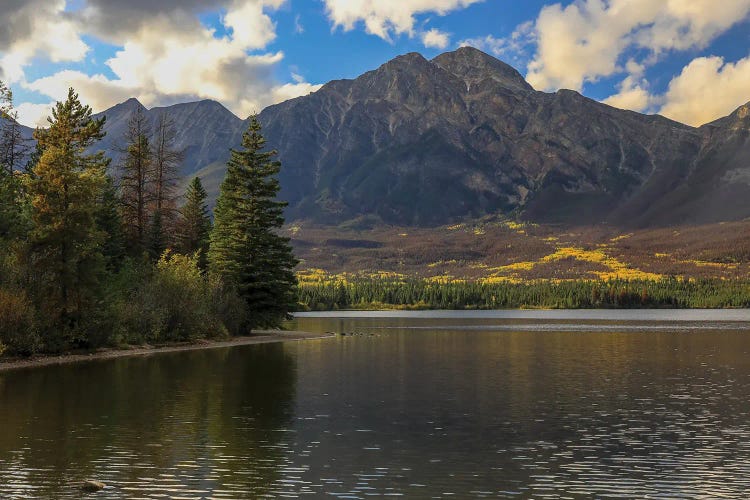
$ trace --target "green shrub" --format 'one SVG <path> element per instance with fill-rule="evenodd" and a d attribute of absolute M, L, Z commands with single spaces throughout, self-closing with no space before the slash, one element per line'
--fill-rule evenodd
<path fill-rule="evenodd" d="M 105 312 L 101 318 L 112 322 L 107 327 L 110 344 L 137 344 L 145 342 L 159 343 L 173 341 L 186 341 L 198 338 L 217 338 L 241 334 L 247 322 L 246 305 L 232 288 L 226 286 L 217 279 L 208 277 L 200 270 L 198 257 L 176 254 L 166 251 L 155 266 L 132 261 L 127 263 L 109 285 Z"/>
<path fill-rule="evenodd" d="M 146 295 L 153 306 L 151 310 L 154 336 L 159 340 L 187 340 L 198 337 L 212 337 L 218 335 L 217 326 L 211 314 L 211 304 L 206 300 L 208 296 L 208 285 L 199 267 L 197 258 L 171 253 L 167 250 L 157 263 L 152 280 L 145 288 Z"/>
<path fill-rule="evenodd" d="M 248 309 L 245 301 L 240 297 L 235 288 L 225 284 L 218 278 L 214 276 L 209 276 L 207 280 L 211 311 L 217 324 L 220 324 L 225 335 L 236 336 L 248 333 L 249 317 Z"/>
<path fill-rule="evenodd" d="M 0 353 L 5 351 L 11 354 L 29 356 L 35 353 L 39 348 L 40 341 L 36 330 L 34 309 L 31 303 L 23 292 L 15 290 L 0 289 Z"/>

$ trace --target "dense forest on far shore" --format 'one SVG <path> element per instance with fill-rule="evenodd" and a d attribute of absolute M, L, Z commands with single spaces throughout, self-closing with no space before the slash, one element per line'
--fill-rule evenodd
<path fill-rule="evenodd" d="M 499 309 L 522 308 L 733 308 L 750 307 L 750 281 L 705 279 L 694 280 L 675 278 L 660 280 L 581 280 L 559 281 L 541 280 L 522 283 L 489 283 L 478 281 L 443 281 L 412 279 L 369 278 L 349 281 L 336 281 L 300 283 L 300 303 L 309 310 L 366 309 L 400 308 L 405 309 Z"/>
<path fill-rule="evenodd" d="M 267 151 L 259 122 L 253 118 L 238 150 L 232 150 L 212 223 L 200 179 L 194 178 L 184 194 L 176 191 L 177 170 L 183 158 L 174 145 L 179 132 L 165 114 L 152 130 L 140 111 L 131 116 L 118 158 L 110 159 L 96 149 L 104 134 L 105 119 L 93 119 L 91 108 L 81 103 L 72 88 L 65 101 L 56 104 L 46 126 L 34 132 L 35 148 L 23 138 L 18 127 L 10 90 L 0 82 L 0 354 L 23 355 L 129 344 L 162 343 L 249 333 L 252 328 L 278 326 L 296 305 L 295 261 L 288 239 L 279 235 L 285 204 L 276 200 L 280 163 L 274 159 L 276 151 Z"/>

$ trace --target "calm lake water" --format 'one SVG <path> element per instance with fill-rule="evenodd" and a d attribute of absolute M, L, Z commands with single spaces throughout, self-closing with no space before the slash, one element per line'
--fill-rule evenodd
<path fill-rule="evenodd" d="M 584 497 L 747 498 L 750 487 L 750 311 L 521 311 L 511 312 L 346 313 L 338 316 L 309 314 L 296 319 L 292 327 L 313 331 L 358 333 L 330 339 L 156 355 L 0 373 L 0 498 L 80 498 L 79 483 L 88 477 L 102 480 L 112 487 L 89 498 L 238 498 L 319 496 L 362 499 L 371 496 L 437 497 L 578 498 Z"/>

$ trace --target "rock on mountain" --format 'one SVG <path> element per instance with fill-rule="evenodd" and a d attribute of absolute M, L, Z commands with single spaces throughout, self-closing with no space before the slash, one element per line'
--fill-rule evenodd
<path fill-rule="evenodd" d="M 108 134 L 96 147 L 107 151 L 116 163 L 118 159 L 118 150 L 124 146 L 124 137 L 130 117 L 138 108 L 143 112 L 152 131 L 156 128 L 160 116 L 165 113 L 174 123 L 177 132 L 176 148 L 185 152 L 181 173 L 185 176 L 189 176 L 207 166 L 217 162 L 222 163 L 228 159 L 230 147 L 236 147 L 241 141 L 241 136 L 244 129 L 243 121 L 217 102 L 208 100 L 147 109 L 136 99 L 132 98 L 94 116 L 98 118 L 106 115 L 105 130 Z"/>
<path fill-rule="evenodd" d="M 464 47 L 429 60 L 416 53 L 403 55 L 355 79 L 332 81 L 314 93 L 266 108 L 260 115 L 268 145 L 280 152 L 282 197 L 290 203 L 287 218 L 336 224 L 363 216 L 375 216 L 385 223 L 430 226 L 483 215 L 514 215 L 533 221 L 575 224 L 605 223 L 636 226 L 668 225 L 749 218 L 750 212 L 750 106 L 698 129 L 666 119 L 613 108 L 566 89 L 553 93 L 536 92 L 514 68 L 478 50 Z M 154 126 L 160 113 L 169 113 L 180 133 L 178 146 L 187 152 L 181 171 L 186 178 L 200 174 L 211 196 L 216 197 L 230 148 L 237 147 L 248 124 L 214 101 L 203 101 L 147 110 L 133 98 L 102 113 L 107 116 L 107 137 L 100 145 L 115 158 L 131 113 L 139 106 Z"/>
<path fill-rule="evenodd" d="M 604 222 L 644 225 L 731 219 L 750 216 L 750 205 L 742 202 L 750 180 L 746 123 L 731 117 L 698 129 L 663 118 L 616 109 L 567 90 L 551 93 L 536 92 L 515 69 L 476 49 L 463 48 L 428 61 L 418 54 L 403 55 L 356 79 L 330 82 L 316 93 L 267 108 L 260 115 L 269 144 L 281 151 L 283 196 L 290 201 L 290 216 L 334 223 L 368 213 L 392 224 L 432 225 L 489 214 L 517 214 L 534 221 L 581 224 Z M 732 204 L 715 196 L 731 196 Z M 707 175 L 714 184 L 705 185 Z"/>

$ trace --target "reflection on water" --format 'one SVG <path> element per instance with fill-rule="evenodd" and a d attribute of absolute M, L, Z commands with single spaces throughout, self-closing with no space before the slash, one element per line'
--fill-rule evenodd
<path fill-rule="evenodd" d="M 0 497 L 78 497 L 77 482 L 90 476 L 114 485 L 102 497 L 232 497 L 327 495 L 350 498 L 384 495 L 412 497 L 640 497 L 652 496 L 745 498 L 750 486 L 750 325 L 739 317 L 712 317 L 706 322 L 688 318 L 603 318 L 475 317 L 470 314 L 457 317 L 339 318 L 309 317 L 297 319 L 297 328 L 315 331 L 357 332 L 361 335 L 304 342 L 153 356 L 0 374 Z"/>
<path fill-rule="evenodd" d="M 0 374 L 0 497 L 78 498 L 81 494 L 78 488 L 84 478 L 97 478 L 115 486 L 99 494 L 105 497 L 180 496 L 244 497 L 253 498 L 269 491 L 269 486 L 279 479 L 284 462 L 283 432 L 292 422 L 295 369 L 293 360 L 279 344 L 210 351 L 199 351 L 44 368 Z"/>

